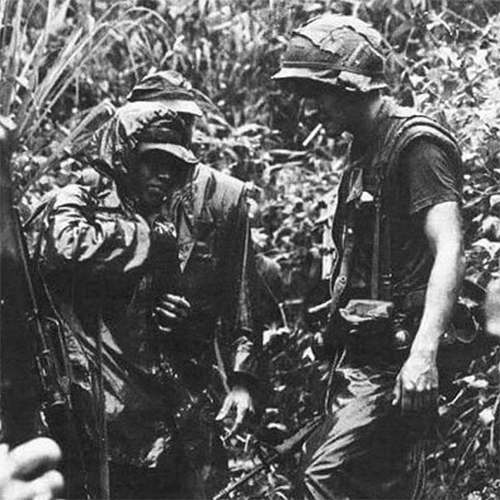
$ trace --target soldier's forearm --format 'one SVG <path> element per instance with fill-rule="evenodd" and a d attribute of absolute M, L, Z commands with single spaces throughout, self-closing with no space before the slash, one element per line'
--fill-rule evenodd
<path fill-rule="evenodd" d="M 411 349 L 412 353 L 426 354 L 432 357 L 436 357 L 440 336 L 448 329 L 454 305 L 457 299 L 464 272 L 464 259 L 460 242 L 456 242 L 448 245 L 437 253 L 427 288 L 424 311 L 420 325 Z"/>
<path fill-rule="evenodd" d="M 429 244 L 434 254 L 434 263 L 429 277 L 423 314 L 420 325 L 412 346 L 410 355 L 421 354 L 432 360 L 436 357 L 439 344 L 439 339 L 448 327 L 463 278 L 465 264 L 464 259 L 460 209 L 457 202 L 443 202 L 430 208 L 424 217 L 424 231 Z"/>
<path fill-rule="evenodd" d="M 245 378 L 250 378 L 257 379 L 258 375 L 258 363 L 256 349 L 253 343 L 246 337 L 240 337 L 237 342 L 237 345 L 233 357 L 233 365 L 232 367 L 234 376 L 242 376 Z"/>

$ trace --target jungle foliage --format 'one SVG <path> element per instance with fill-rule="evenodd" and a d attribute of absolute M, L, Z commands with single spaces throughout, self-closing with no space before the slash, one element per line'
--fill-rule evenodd
<path fill-rule="evenodd" d="M 139 0 L 121 3 L 102 0 L 1 0 L 0 5 L 0 113 L 15 117 L 19 139 L 14 157 L 16 199 L 22 216 L 26 218 L 43 196 L 53 188 L 77 181 L 95 182 L 95 174 L 81 162 L 80 154 L 91 132 L 124 100 L 133 84 L 152 69 L 177 69 L 193 82 L 193 86 L 205 94 L 205 118 L 199 122 L 195 146 L 206 163 L 253 183 L 252 230 L 262 272 L 266 275 L 269 296 L 264 340 L 271 380 L 269 401 L 260 427 L 252 434 L 237 435 L 230 443 L 234 477 L 263 460 L 269 444 L 275 444 L 321 409 L 327 369 L 314 348 L 326 300 L 318 283 L 319 264 L 322 257 L 322 223 L 327 216 L 333 188 L 338 181 L 347 142 L 318 135 L 304 148 L 303 143 L 316 123 L 301 114 L 301 104 L 271 81 L 291 29 L 310 17 L 326 11 L 353 14 L 376 25 L 393 51 L 388 62 L 395 98 L 448 121 L 458 138 L 465 162 L 464 192 L 469 279 L 485 287 L 499 269 L 500 251 L 500 4 L 495 0 L 320 0 L 240 0 Z M 491 347 L 452 380 L 452 396 L 441 401 L 442 423 L 437 446 L 428 458 L 431 466 L 429 498 L 474 500 L 500 498 L 499 470 L 500 382 L 498 349 Z M 293 498 L 294 459 L 280 466 L 272 465 L 241 490 L 237 498 Z"/>

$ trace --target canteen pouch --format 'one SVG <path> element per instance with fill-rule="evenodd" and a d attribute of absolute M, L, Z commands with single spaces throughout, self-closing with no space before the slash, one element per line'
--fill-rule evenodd
<path fill-rule="evenodd" d="M 390 332 L 392 331 L 392 320 L 394 312 L 394 306 L 392 302 L 386 301 L 367 299 L 355 299 L 349 301 L 344 308 L 339 309 L 339 314 L 342 319 L 345 331 L 345 341 L 349 349 L 353 356 L 370 359 L 377 358 L 386 358 L 391 350 Z"/>
<path fill-rule="evenodd" d="M 345 308 L 341 308 L 339 312 L 342 318 L 350 324 L 354 326 L 365 325 L 371 322 L 387 322 L 393 317 L 394 311 L 394 303 L 390 301 L 367 299 L 355 299 L 349 301 Z"/>
<path fill-rule="evenodd" d="M 347 327 L 347 343 L 358 352 L 362 352 L 368 355 L 380 355 L 387 360 L 396 360 L 410 348 L 415 329 L 413 317 L 396 311 L 394 303 L 390 301 L 367 299 L 357 299 L 349 301 L 345 308 L 338 310 Z"/>

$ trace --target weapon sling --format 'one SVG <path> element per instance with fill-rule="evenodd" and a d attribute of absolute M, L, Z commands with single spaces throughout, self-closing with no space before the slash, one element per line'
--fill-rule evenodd
<path fill-rule="evenodd" d="M 343 229 L 341 237 L 341 244 L 343 248 L 342 257 L 338 267 L 339 271 L 331 287 L 331 296 L 328 319 L 328 324 L 331 325 L 338 308 L 341 298 L 347 287 L 353 255 L 355 243 L 355 227 L 356 215 L 358 207 L 358 188 L 360 177 L 362 171 L 358 167 L 349 169 L 346 173 L 347 178 L 342 178 L 338 194 L 340 199 L 337 206 L 345 206 Z M 332 230 L 335 231 L 335 224 Z"/>
<path fill-rule="evenodd" d="M 339 267 L 339 272 L 335 280 L 332 288 L 329 315 L 328 321 L 331 322 L 337 310 L 341 298 L 347 286 L 353 254 L 355 237 L 354 230 L 354 226 L 356 207 L 354 202 L 351 202 L 347 208 L 344 241 L 344 247 L 341 261 Z"/>
<path fill-rule="evenodd" d="M 330 329 L 334 322 L 334 317 L 337 311 L 340 300 L 347 286 L 353 256 L 355 235 L 354 230 L 354 225 L 356 213 L 356 203 L 352 202 L 347 206 L 346 221 L 344 239 L 344 248 L 339 268 L 339 272 L 335 280 L 332 288 L 330 308 L 328 318 L 328 329 Z M 344 358 L 346 352 L 345 347 L 338 347 L 335 351 L 330 367 L 324 400 L 324 410 L 328 413 L 334 375 Z"/>
<path fill-rule="evenodd" d="M 109 470 L 108 453 L 108 441 L 106 419 L 106 408 L 104 384 L 103 363 L 102 315 L 102 300 L 99 300 L 97 307 L 97 316 L 95 324 L 95 329 L 97 372 L 98 394 L 98 415 L 99 437 L 99 470 L 100 492 L 100 498 L 104 500 L 110 500 L 110 494 Z"/>
<path fill-rule="evenodd" d="M 388 301 L 392 300 L 392 254 L 390 218 L 385 208 L 386 200 L 383 200 L 384 187 L 386 179 L 387 169 L 387 165 L 383 162 L 378 170 L 375 204 L 375 219 L 372 254 L 372 262 L 370 290 L 372 299 Z"/>

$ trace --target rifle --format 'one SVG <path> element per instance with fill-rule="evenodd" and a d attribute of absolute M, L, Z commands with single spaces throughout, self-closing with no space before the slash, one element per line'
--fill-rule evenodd
<path fill-rule="evenodd" d="M 1 222 L 0 227 L 0 392 L 2 417 L 5 433 L 4 439 L 12 446 L 38 435 L 42 429 L 40 415 L 41 408 L 54 408 L 66 405 L 69 400 L 61 371 L 54 356 L 55 336 L 51 329 L 44 329 L 29 269 L 26 247 L 17 211 L 14 207 L 14 200 L 10 160 L 14 144 L 15 124 L 9 119 L 0 116 L 0 218 Z"/>
<path fill-rule="evenodd" d="M 279 445 L 274 448 L 270 456 L 267 460 L 243 476 L 227 486 L 215 495 L 212 500 L 221 500 L 226 497 L 232 492 L 258 474 L 263 470 L 267 469 L 272 463 L 280 461 L 295 452 L 323 421 L 324 417 L 323 414 L 315 417 L 307 423 L 290 437 L 286 439 Z"/>

